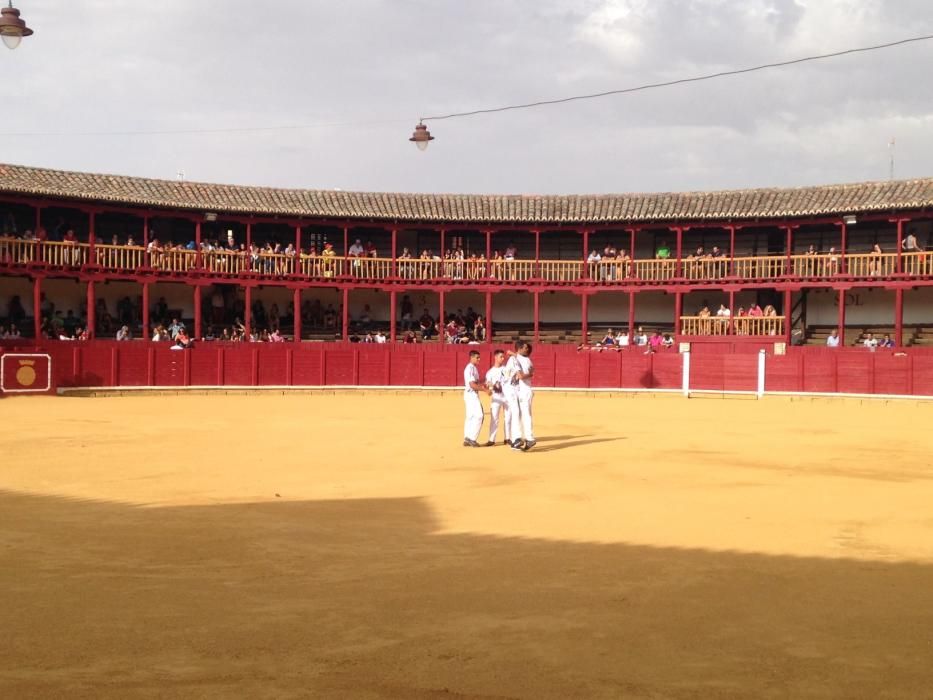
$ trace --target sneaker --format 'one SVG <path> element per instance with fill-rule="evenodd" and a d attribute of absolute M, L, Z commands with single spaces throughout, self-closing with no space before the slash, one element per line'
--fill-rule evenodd
<path fill-rule="evenodd" d="M 536 445 L 536 441 L 534 440 L 530 440 L 532 441 L 526 441 L 524 445 L 524 450 L 527 451 L 531 449 Z"/>
<path fill-rule="evenodd" d="M 518 451 L 522 451 L 523 448 L 522 443 L 520 440 L 515 440 L 515 441 L 511 443 L 511 448 L 514 450 Z"/>
<path fill-rule="evenodd" d="M 486 447 L 490 447 L 495 446 L 496 443 L 493 441 L 488 441 L 485 444 Z"/>
<path fill-rule="evenodd" d="M 471 447 L 480 447 L 479 443 L 471 439 L 467 438 L 464 441 L 464 446 Z"/>

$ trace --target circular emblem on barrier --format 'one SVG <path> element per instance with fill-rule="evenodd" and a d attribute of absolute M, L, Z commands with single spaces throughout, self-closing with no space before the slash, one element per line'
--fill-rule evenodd
<path fill-rule="evenodd" d="M 25 387 L 31 387 L 35 382 L 37 377 L 35 369 L 32 367 L 35 365 L 35 361 L 31 360 L 19 360 L 19 367 L 16 372 L 15 377 L 20 386 Z"/>

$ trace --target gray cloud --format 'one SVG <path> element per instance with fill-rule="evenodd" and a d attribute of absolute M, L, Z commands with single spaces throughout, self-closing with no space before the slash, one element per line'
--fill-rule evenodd
<path fill-rule="evenodd" d="M 887 140 L 897 137 L 898 177 L 925 176 L 933 153 L 933 110 L 925 86 L 933 43 L 686 86 L 536 110 L 429 123 L 437 140 L 422 154 L 406 141 L 418 116 L 603 90 L 881 42 L 931 31 L 933 21 L 926 0 L 544 0 L 531 3 L 518 0 L 347 0 L 341 3 L 278 1 L 260 5 L 244 0 L 167 0 L 154 4 L 117 0 L 19 0 L 18 5 L 37 33 L 14 52 L 0 54 L 5 85 L 16 97 L 16 108 L 4 111 L 7 132 L 186 129 L 367 122 L 371 124 L 256 133 L 91 137 L 13 137 L 5 140 L 4 161 L 51 167 L 172 178 L 181 168 L 189 179 L 284 186 L 401 191 L 519 192 L 587 192 L 712 189 L 882 179 L 887 176 Z"/>

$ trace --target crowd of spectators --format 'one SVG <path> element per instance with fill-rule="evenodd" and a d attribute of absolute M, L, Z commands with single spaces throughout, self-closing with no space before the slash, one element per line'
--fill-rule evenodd
<path fill-rule="evenodd" d="M 669 333 L 656 329 L 649 335 L 645 330 L 643 326 L 639 326 L 634 333 L 630 330 L 615 332 L 611 327 L 606 331 L 601 341 L 595 344 L 583 343 L 578 346 L 578 350 L 586 350 L 600 352 L 608 350 L 620 351 L 627 348 L 632 347 L 647 354 L 654 353 L 666 349 L 674 348 L 674 337 Z"/>

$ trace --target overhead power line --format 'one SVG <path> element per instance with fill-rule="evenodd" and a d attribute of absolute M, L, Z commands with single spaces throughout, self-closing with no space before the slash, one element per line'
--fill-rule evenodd
<path fill-rule="evenodd" d="M 933 39 L 933 35 L 923 35 L 875 45 L 804 57 L 715 73 L 588 94 L 488 108 L 469 110 L 438 115 L 421 117 L 421 121 L 443 120 L 532 108 L 600 98 L 711 80 L 839 57 L 852 54 L 871 52 L 929 40 Z M 380 120 L 343 121 L 297 125 L 283 125 L 219 128 L 188 128 L 140 130 L 52 131 L 6 132 L 7 137 L 42 137 L 65 136 L 87 137 L 106 136 L 142 136 L 228 134 L 289 131 L 358 126 L 377 126 L 404 123 L 409 120 L 395 119 Z"/>

